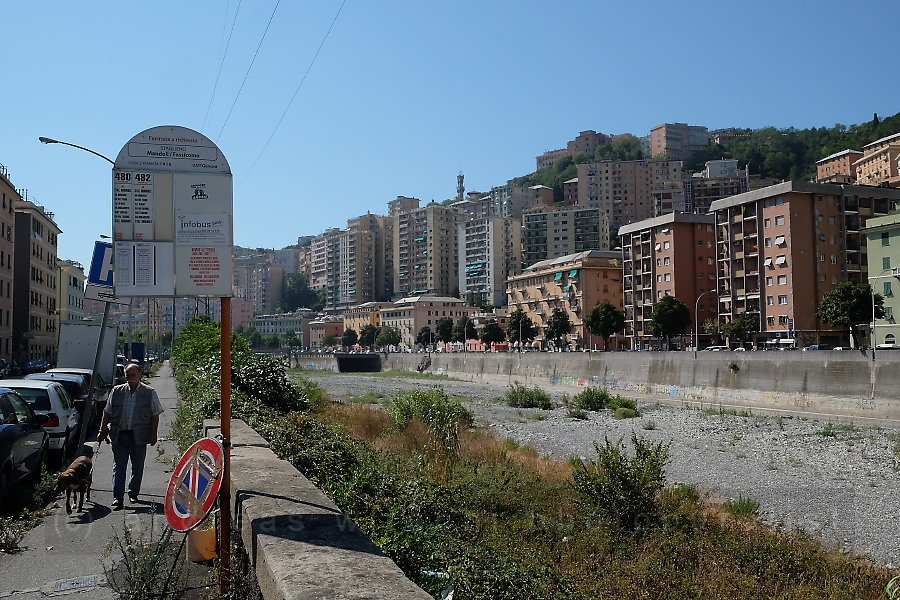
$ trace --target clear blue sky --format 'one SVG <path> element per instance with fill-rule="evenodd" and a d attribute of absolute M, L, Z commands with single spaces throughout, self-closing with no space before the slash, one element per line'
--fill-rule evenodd
<path fill-rule="evenodd" d="M 807 127 L 857 123 L 900 112 L 896 38 L 900 4 L 882 1 L 834 2 L 630 2 L 499 0 L 490 1 L 348 0 L 281 126 L 276 127 L 341 4 L 341 0 L 281 1 L 261 47 L 260 41 L 277 0 L 244 0 L 234 20 L 239 0 L 40 2 L 0 0 L 2 28 L 0 163 L 9 168 L 13 182 L 54 213 L 61 228 L 60 256 L 88 264 L 94 240 L 111 229 L 111 167 L 101 159 L 68 147 L 40 145 L 38 136 L 52 137 L 88 147 L 113 158 L 134 134 L 157 125 L 180 125 L 200 131 L 218 143 L 231 163 L 235 185 L 235 243 L 245 246 L 284 247 L 303 235 L 346 225 L 346 219 L 367 212 L 384 213 L 386 203 L 400 194 L 438 201 L 454 196 L 459 169 L 465 173 L 467 190 L 485 190 L 532 171 L 536 154 L 563 146 L 581 130 L 644 135 L 658 123 L 678 121 L 710 127 Z M 234 27 L 214 98 L 213 87 L 233 21 Z M 235 97 L 258 46 L 260 50 L 236 104 Z"/>

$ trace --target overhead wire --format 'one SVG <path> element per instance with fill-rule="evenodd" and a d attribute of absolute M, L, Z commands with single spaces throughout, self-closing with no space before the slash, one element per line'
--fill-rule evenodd
<path fill-rule="evenodd" d="M 256 165 L 266 150 L 269 144 L 280 127 L 285 117 L 303 85 L 332 30 L 347 0 L 342 1 L 328 29 L 322 39 L 314 55 L 282 114 L 260 152 L 242 179 L 241 184 L 245 181 Z"/>
<path fill-rule="evenodd" d="M 262 36 L 258 44 L 255 52 L 237 93 L 225 119 L 216 137 L 217 142 L 228 122 L 249 75 L 261 47 L 277 10 L 281 0 L 278 0 L 276 3 Z"/>
<path fill-rule="evenodd" d="M 241 5 L 241 0 L 238 0 L 238 3 L 230 31 L 222 55 L 210 98 L 202 124 L 201 131 L 204 129 L 213 103 L 224 64 L 233 34 L 235 26 Z M 227 25 L 227 15 L 230 4 L 229 0 L 226 10 L 226 18 L 223 24 L 223 38 L 224 36 L 224 30 Z"/>

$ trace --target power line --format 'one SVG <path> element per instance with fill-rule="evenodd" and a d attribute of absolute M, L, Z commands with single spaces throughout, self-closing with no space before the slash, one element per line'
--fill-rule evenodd
<path fill-rule="evenodd" d="M 331 32 L 347 0 L 342 0 L 337 12 L 312 59 L 287 105 L 263 147 L 241 181 L 241 185 L 245 181 L 256 165 L 267 148 L 281 124 L 311 70 L 316 60 Z"/>
<path fill-rule="evenodd" d="M 239 0 L 234 18 L 222 56 L 207 109 L 203 121 L 201 128 L 201 132 L 204 128 L 211 109 L 224 64 L 227 53 L 234 30 L 241 4 L 241 0 Z M 224 30 L 227 25 L 227 18 L 228 6 L 226 6 L 226 19 L 224 24 L 223 22 L 223 38 L 224 36 Z"/>
<path fill-rule="evenodd" d="M 233 111 L 237 101 L 245 84 L 263 42 L 280 3 L 280 0 L 278 0 L 276 3 L 264 32 L 259 42 L 256 50 L 238 91 L 226 117 L 216 137 L 217 142 Z"/>

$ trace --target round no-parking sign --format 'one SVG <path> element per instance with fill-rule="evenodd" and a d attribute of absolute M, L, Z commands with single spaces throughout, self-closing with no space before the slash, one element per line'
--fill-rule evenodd
<path fill-rule="evenodd" d="M 224 465 L 224 452 L 221 444 L 214 439 L 204 438 L 194 443 L 183 455 L 173 472 L 167 490 L 165 500 L 165 515 L 170 526 L 176 531 L 185 532 L 194 528 L 208 515 L 214 504 L 221 486 L 221 476 Z"/>

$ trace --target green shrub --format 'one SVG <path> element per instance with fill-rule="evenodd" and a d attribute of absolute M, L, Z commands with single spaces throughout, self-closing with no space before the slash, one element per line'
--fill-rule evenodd
<path fill-rule="evenodd" d="M 0 553 L 9 553 L 18 549 L 20 543 L 28 531 L 28 523 L 12 517 L 5 518 L 0 516 Z"/>
<path fill-rule="evenodd" d="M 575 396 L 573 402 L 575 407 L 583 410 L 594 411 L 598 411 L 604 408 L 611 399 L 610 393 L 604 388 L 587 388 Z"/>
<path fill-rule="evenodd" d="M 579 420 L 584 420 L 588 419 L 588 414 L 584 409 L 578 408 L 570 407 L 567 412 L 567 416 Z"/>
<path fill-rule="evenodd" d="M 658 427 L 657 426 L 656 422 L 653 420 L 647 420 L 643 425 L 643 429 L 648 430 L 654 430 Z"/>
<path fill-rule="evenodd" d="M 459 457 L 459 425 L 471 426 L 474 422 L 474 416 L 471 411 L 463 407 L 459 399 L 448 396 L 443 389 L 436 388 L 429 390 L 422 389 L 397 392 L 389 411 L 401 431 L 405 430 L 414 419 L 421 421 L 428 428 L 429 438 L 426 449 L 427 457 L 442 475 L 446 475 L 446 469 Z"/>
<path fill-rule="evenodd" d="M 760 503 L 750 498 L 740 497 L 735 501 L 730 500 L 725 502 L 724 507 L 726 511 L 733 515 L 741 517 L 750 518 L 756 517 L 758 514 Z"/>
<path fill-rule="evenodd" d="M 506 395 L 506 401 L 509 406 L 517 408 L 538 408 L 544 410 L 549 410 L 553 407 L 549 396 L 545 391 L 538 387 L 528 388 L 518 383 L 514 383 L 510 388 Z"/>
<path fill-rule="evenodd" d="M 664 485 L 664 469 L 669 457 L 669 446 L 644 440 L 632 432 L 631 440 L 634 447 L 634 458 L 629 457 L 625 450 L 622 440 L 613 443 L 606 437 L 604 447 L 596 444 L 597 460 L 586 464 L 578 459 L 573 475 L 575 487 L 588 501 L 601 517 L 613 524 L 628 530 L 633 530 L 654 522 L 658 514 L 657 498 Z"/>
<path fill-rule="evenodd" d="M 620 408 L 628 408 L 637 411 L 637 407 L 635 401 L 620 395 L 617 395 L 606 401 L 606 408 L 614 411 Z"/>
<path fill-rule="evenodd" d="M 614 414 L 614 418 L 618 420 L 633 418 L 640 416 L 636 410 L 629 408 L 622 407 L 616 409 Z"/>

